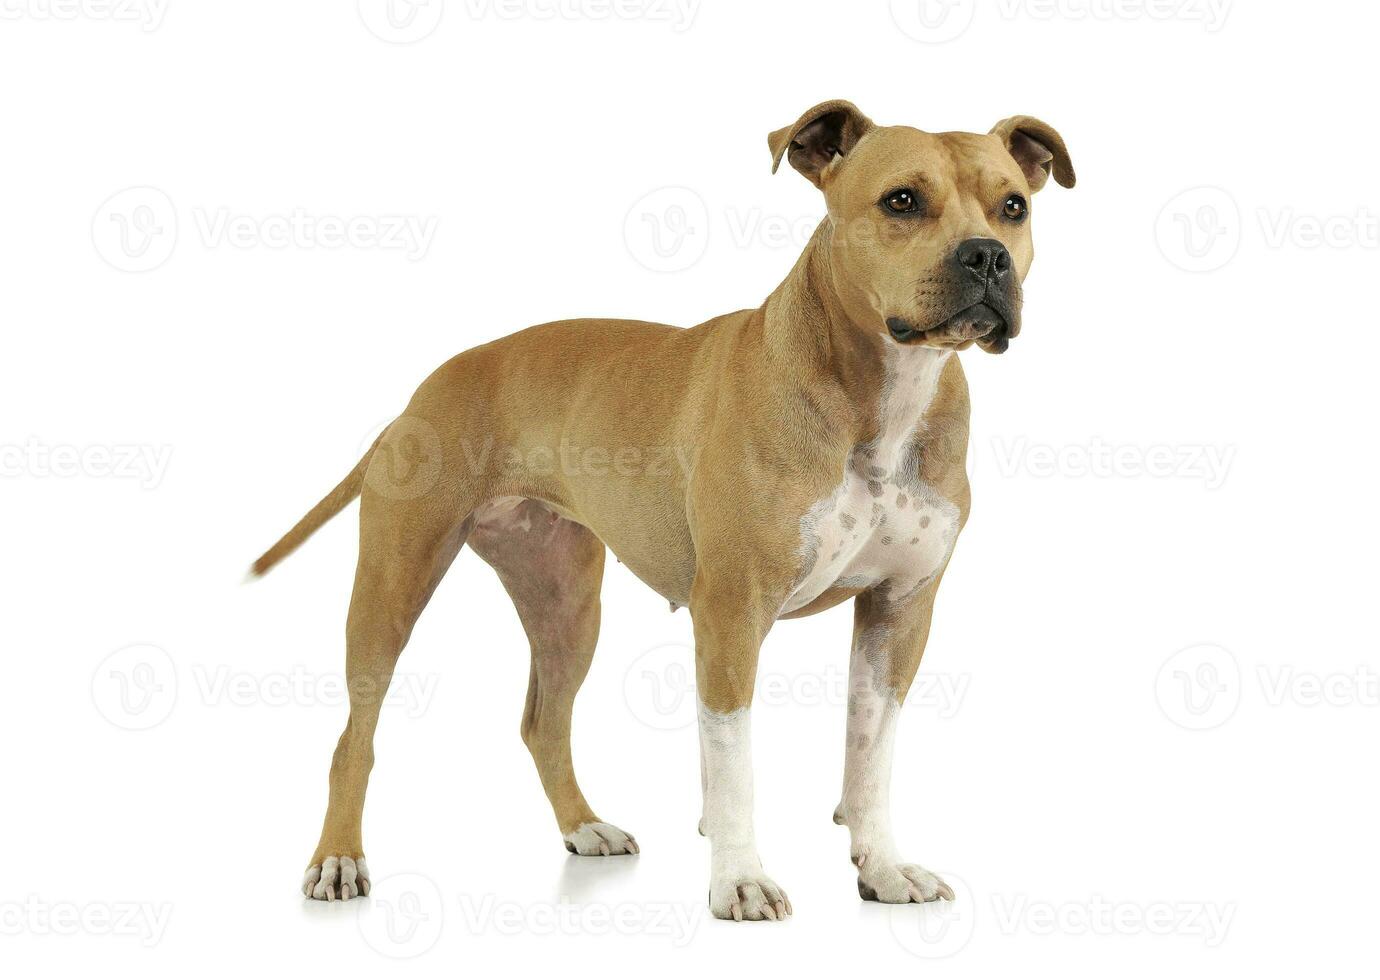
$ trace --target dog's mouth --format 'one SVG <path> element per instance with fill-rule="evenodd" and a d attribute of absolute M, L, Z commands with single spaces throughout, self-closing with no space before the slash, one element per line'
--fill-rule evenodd
<path fill-rule="evenodd" d="M 890 335 L 899 343 L 916 344 L 958 351 L 965 350 L 975 344 L 988 353 L 1002 353 L 1009 347 L 1010 338 L 1014 335 L 1007 317 L 988 302 L 982 301 L 962 309 L 937 325 L 923 330 L 902 317 L 888 317 L 886 322 Z"/>

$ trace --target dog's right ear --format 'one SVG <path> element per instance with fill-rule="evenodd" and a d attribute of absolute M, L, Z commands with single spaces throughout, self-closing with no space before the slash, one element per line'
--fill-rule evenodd
<path fill-rule="evenodd" d="M 772 173 L 776 172 L 783 157 L 788 157 L 790 164 L 817 187 L 821 187 L 821 174 L 836 156 L 846 156 L 873 124 L 855 105 L 843 100 L 831 100 L 811 108 L 793 124 L 770 133 L 767 140 L 773 157 Z"/>

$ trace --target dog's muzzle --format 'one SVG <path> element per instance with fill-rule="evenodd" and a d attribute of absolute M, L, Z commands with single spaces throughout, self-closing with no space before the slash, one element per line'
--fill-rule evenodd
<path fill-rule="evenodd" d="M 1010 255 L 1005 246 L 993 239 L 969 239 L 958 246 L 949 263 L 949 271 L 953 278 L 953 304 L 958 310 L 936 325 L 922 329 L 903 317 L 894 316 L 887 318 L 886 323 L 891 336 L 900 343 L 923 343 L 962 350 L 974 344 L 991 353 L 1003 353 L 1019 330 L 1019 288 L 1016 282 Z"/>

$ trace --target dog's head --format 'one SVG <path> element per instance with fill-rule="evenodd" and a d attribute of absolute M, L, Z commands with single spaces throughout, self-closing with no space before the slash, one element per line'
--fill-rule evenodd
<path fill-rule="evenodd" d="M 836 291 L 851 320 L 896 342 L 962 350 L 976 343 L 984 350 L 1001 354 L 1020 330 L 1021 284 L 1032 262 L 1031 198 L 1052 178 L 1064 188 L 1075 185 L 1074 169 L 1062 138 L 1051 126 L 1029 116 L 1017 116 L 1001 121 L 988 134 L 956 133 L 929 134 L 912 128 L 877 126 L 849 102 L 837 100 L 820 104 L 768 138 L 776 169 L 783 158 L 824 192 L 829 214 L 825 235 Z"/>

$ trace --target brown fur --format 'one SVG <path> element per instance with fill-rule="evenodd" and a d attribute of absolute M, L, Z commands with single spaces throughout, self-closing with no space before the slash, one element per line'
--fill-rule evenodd
<path fill-rule="evenodd" d="M 434 372 L 346 479 L 252 567 L 262 575 L 359 493 L 360 551 L 345 644 L 352 707 L 331 768 L 329 807 L 313 866 L 330 856 L 363 857 L 361 822 L 380 700 L 411 628 L 452 559 L 466 541 L 500 574 L 532 643 L 532 671 L 522 728 L 563 833 L 596 819 L 575 781 L 569 746 L 570 708 L 596 645 L 604 545 L 648 585 L 676 604 L 689 606 L 694 622 L 698 690 L 707 709 L 725 713 L 751 703 L 759 646 L 801 573 L 801 516 L 837 484 L 844 460 L 877 434 L 888 315 L 934 326 L 954 314 L 943 269 L 958 242 L 975 237 L 1000 239 L 1023 279 L 1033 257 L 1029 223 L 1010 225 L 998 213 L 1005 194 L 1032 194 L 1050 169 L 1063 184 L 1074 180 L 1062 140 L 1041 122 L 1018 116 L 987 135 L 877 127 L 845 101 L 818 106 L 769 139 L 775 162 L 785 157 L 824 192 L 829 213 L 786 280 L 756 309 L 727 314 L 688 330 L 639 321 L 571 320 L 537 326 L 456 356 Z M 884 623 L 893 637 L 888 672 L 898 699 L 903 697 L 922 656 L 938 574 L 915 597 L 891 597 L 886 589 L 832 588 L 793 615 L 808 615 L 857 595 L 858 630 Z M 967 516 L 967 388 L 957 357 L 952 357 L 923 423 L 922 477 Z M 877 206 L 888 190 L 902 184 L 923 190 L 929 211 L 923 222 L 898 220 Z M 956 336 L 932 343 L 962 349 L 973 341 Z"/>

